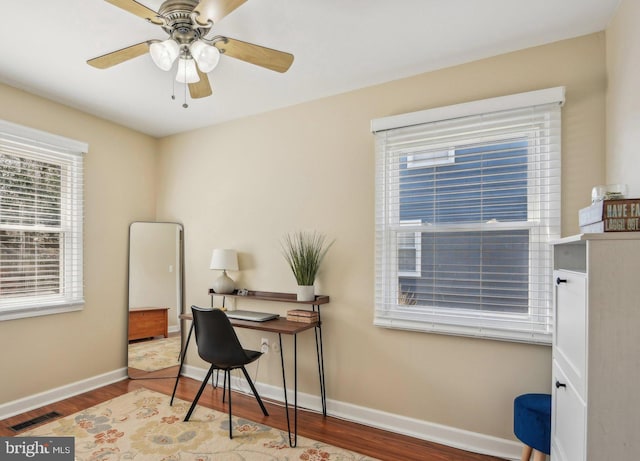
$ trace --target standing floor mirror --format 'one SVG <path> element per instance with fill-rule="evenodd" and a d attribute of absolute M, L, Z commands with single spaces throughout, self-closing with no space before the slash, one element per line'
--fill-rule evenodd
<path fill-rule="evenodd" d="M 133 222 L 129 229 L 128 342 L 128 376 L 133 379 L 165 378 L 177 376 L 182 342 L 181 322 L 179 318 L 184 306 L 183 228 L 181 224 L 161 222 Z"/>

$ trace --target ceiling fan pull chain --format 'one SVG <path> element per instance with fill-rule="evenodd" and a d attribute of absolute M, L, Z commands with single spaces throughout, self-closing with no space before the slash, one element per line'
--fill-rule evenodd
<path fill-rule="evenodd" d="M 188 108 L 187 99 L 187 88 L 188 84 L 186 82 L 186 66 L 185 68 L 185 74 L 184 93 L 184 102 L 182 106 L 184 109 Z"/>

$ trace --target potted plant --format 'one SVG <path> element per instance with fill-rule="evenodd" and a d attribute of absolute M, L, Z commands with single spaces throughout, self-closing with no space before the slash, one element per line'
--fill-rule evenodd
<path fill-rule="evenodd" d="M 315 279 L 321 263 L 325 255 L 333 242 L 326 244 L 326 238 L 323 234 L 316 232 L 305 232 L 301 231 L 285 235 L 282 241 L 282 248 L 283 254 L 291 269 L 298 284 L 297 301 L 311 301 L 315 299 L 314 286 Z"/>

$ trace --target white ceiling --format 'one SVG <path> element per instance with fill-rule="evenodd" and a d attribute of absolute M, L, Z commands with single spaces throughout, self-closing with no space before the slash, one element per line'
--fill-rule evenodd
<path fill-rule="evenodd" d="M 158 137 L 197 128 L 482 58 L 604 30 L 620 0 L 250 0 L 214 26 L 215 33 L 292 53 L 296 59 L 287 74 L 279 74 L 223 55 L 219 66 L 208 75 L 214 92 L 212 97 L 188 101 L 189 108 L 183 109 L 184 86 L 175 83 L 176 100 L 171 99 L 174 71 L 166 73 L 156 68 L 148 54 L 105 70 L 98 70 L 86 64 L 86 60 L 149 39 L 165 39 L 166 35 L 162 29 L 102 0 L 0 0 L 3 21 L 0 30 L 0 81 Z M 137 0 L 157 12 L 163 0 Z"/>

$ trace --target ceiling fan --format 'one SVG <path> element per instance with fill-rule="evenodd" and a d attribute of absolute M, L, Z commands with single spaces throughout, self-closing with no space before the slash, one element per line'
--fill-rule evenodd
<path fill-rule="evenodd" d="M 222 55 L 228 56 L 281 73 L 287 72 L 295 58 L 292 54 L 227 37 L 214 35 L 212 31 L 213 26 L 248 0 L 165 0 L 157 12 L 133 0 L 105 0 L 105 1 L 161 27 L 169 35 L 168 39 L 162 40 L 152 39 L 88 60 L 87 64 L 100 69 L 105 69 L 150 52 L 153 61 L 161 69 L 167 71 L 173 67 L 174 62 L 178 59 L 177 81 L 188 84 L 191 97 L 195 99 L 210 96 L 212 92 L 207 73 L 214 69 Z"/>

